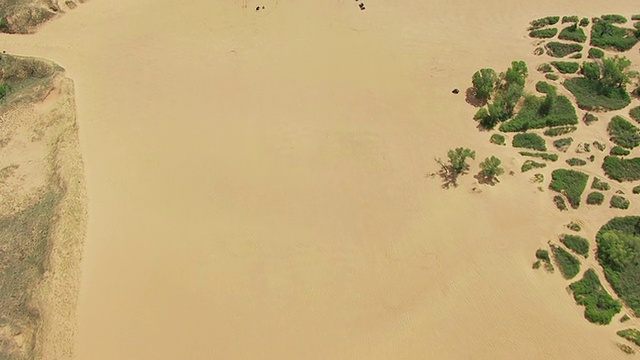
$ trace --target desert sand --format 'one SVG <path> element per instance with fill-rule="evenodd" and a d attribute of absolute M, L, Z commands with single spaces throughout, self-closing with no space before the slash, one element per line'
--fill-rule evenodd
<path fill-rule="evenodd" d="M 81 149 L 85 165 L 89 216 L 82 268 L 75 347 L 76 359 L 611 359 L 628 357 L 616 348 L 618 321 L 607 327 L 590 324 L 565 288 L 570 282 L 531 268 L 535 250 L 562 232 L 570 220 L 581 220 L 589 237 L 616 212 L 608 209 L 560 213 L 554 208 L 549 191 L 540 192 L 519 169 L 522 161 L 512 150 L 489 144 L 487 133 L 479 132 L 471 119 L 476 109 L 450 90 L 468 88 L 472 72 L 482 67 L 505 69 L 512 60 L 539 62 L 525 33 L 529 20 L 548 15 L 577 14 L 583 16 L 638 12 L 637 1 L 535 1 L 412 1 L 401 3 L 369 0 L 365 12 L 349 1 L 305 2 L 266 0 L 261 2 L 223 1 L 168 2 L 103 0 L 86 3 L 30 36 L 0 36 L 2 48 L 14 53 L 44 57 L 63 65 L 75 83 Z M 457 145 L 475 148 L 480 158 L 496 154 L 516 176 L 505 175 L 498 186 L 477 186 L 472 176 L 465 176 L 457 189 L 443 190 L 428 174 L 437 170 L 435 159 Z M 628 214 L 637 213 L 640 203 L 634 200 Z"/>

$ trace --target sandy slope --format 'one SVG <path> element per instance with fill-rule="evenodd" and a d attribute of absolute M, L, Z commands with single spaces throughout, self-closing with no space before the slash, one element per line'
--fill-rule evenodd
<path fill-rule="evenodd" d="M 488 135 L 477 131 L 470 120 L 475 109 L 449 90 L 468 86 L 471 73 L 481 67 L 505 68 L 514 58 L 537 62 L 524 30 L 529 20 L 546 14 L 573 14 L 579 2 L 414 1 L 402 4 L 371 0 L 365 13 L 350 1 L 306 2 L 264 0 L 265 12 L 242 8 L 240 1 L 163 2 L 91 1 L 30 37 L 0 37 L 3 46 L 11 52 L 48 57 L 65 66 L 76 83 L 81 142 L 86 169 L 90 217 L 84 259 L 76 349 L 77 359 L 240 359 L 373 358 L 609 359 L 626 357 L 614 346 L 614 329 L 589 324 L 563 288 L 569 283 L 531 268 L 534 251 L 563 230 L 563 225 L 578 215 L 553 211 L 549 193 L 539 193 L 526 176 L 505 176 L 501 184 L 474 194 L 470 175 L 456 190 L 442 191 L 438 180 L 425 176 L 437 169 L 434 159 L 457 145 L 474 147 L 481 158 L 496 153 L 517 173 L 521 162 L 508 151 L 488 144 Z M 580 2 L 580 15 L 638 11 L 634 1 L 619 1 L 614 9 L 599 1 Z M 586 227 L 591 235 L 610 216 L 602 211 Z"/>

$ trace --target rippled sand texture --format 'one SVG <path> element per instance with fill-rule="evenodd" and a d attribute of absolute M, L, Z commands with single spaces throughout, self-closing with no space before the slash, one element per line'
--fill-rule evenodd
<path fill-rule="evenodd" d="M 509 170 L 520 171 L 512 152 L 492 146 L 470 119 L 476 110 L 450 89 L 469 87 L 471 74 L 481 67 L 506 68 L 513 59 L 535 60 L 525 28 L 532 18 L 557 14 L 592 16 L 613 12 L 630 13 L 638 10 L 636 1 L 601 2 L 517 1 L 366 1 L 366 12 L 350 1 L 303 2 L 267 0 L 263 2 L 221 1 L 168 2 L 103 0 L 86 3 L 30 37 L 0 37 L 8 52 L 47 57 L 61 64 L 75 81 L 81 144 L 86 170 L 89 216 L 75 345 L 77 359 L 601 359 L 627 358 L 616 346 L 613 330 L 589 324 L 564 288 L 569 283 L 531 268 L 534 251 L 560 232 L 574 214 L 555 210 L 548 193 L 541 193 L 523 176 L 504 176 L 500 185 L 472 192 L 474 178 L 466 176 L 457 190 L 441 190 L 439 180 L 428 177 L 449 148 L 464 145 L 474 148 L 481 158 L 494 154 L 502 157 Z M 584 225 L 592 235 L 609 215 Z"/>

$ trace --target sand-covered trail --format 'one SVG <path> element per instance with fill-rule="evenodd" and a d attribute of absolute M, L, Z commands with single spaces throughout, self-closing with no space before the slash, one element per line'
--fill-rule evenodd
<path fill-rule="evenodd" d="M 488 142 L 488 134 L 478 132 L 470 120 L 475 109 L 449 91 L 455 87 L 466 89 L 472 73 L 483 66 L 504 69 L 513 59 L 534 60 L 525 29 L 530 19 L 553 14 L 599 15 L 606 12 L 637 13 L 637 1 L 582 1 L 390 1 L 368 0 L 362 13 L 354 1 L 309 1 L 264 0 L 265 10 L 256 13 L 253 0 L 245 10 L 241 0 L 176 2 L 92 0 L 32 36 L 0 36 L 0 45 L 9 52 L 50 58 L 65 67 L 75 83 L 82 150 L 86 167 L 89 219 L 78 313 L 76 359 L 610 359 L 627 357 L 614 346 L 614 330 L 589 324 L 564 288 L 562 277 L 530 270 L 535 250 L 562 230 L 573 214 L 561 213 L 523 177 L 505 176 L 499 185 L 474 194 L 471 175 L 456 190 L 441 190 L 438 180 L 426 178 L 449 148 L 465 145 L 476 149 L 481 158 L 497 153 L 515 171 L 520 165 Z M 586 223 L 591 234 L 602 224 Z"/>

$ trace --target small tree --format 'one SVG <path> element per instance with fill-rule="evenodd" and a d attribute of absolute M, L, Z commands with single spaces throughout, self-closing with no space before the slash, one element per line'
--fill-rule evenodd
<path fill-rule="evenodd" d="M 599 63 L 597 62 L 584 62 L 582 66 L 581 73 L 587 78 L 592 80 L 596 80 L 600 79 L 601 75 L 601 67 Z"/>
<path fill-rule="evenodd" d="M 488 101 L 493 91 L 498 78 L 496 73 L 493 69 L 487 68 L 477 71 L 472 77 L 472 83 L 476 93 L 475 95 L 477 99 Z"/>
<path fill-rule="evenodd" d="M 488 182 L 493 183 L 497 180 L 496 177 L 502 175 L 504 172 L 504 168 L 500 167 L 501 163 L 501 160 L 494 156 L 492 156 L 485 159 L 480 165 L 481 169 L 481 173 Z"/>
<path fill-rule="evenodd" d="M 625 57 L 620 57 L 616 55 L 612 58 L 607 58 L 603 59 L 602 76 L 601 82 L 605 87 L 614 88 L 620 88 L 631 82 L 631 78 L 635 74 L 629 70 L 631 63 L 632 62 Z"/>
<path fill-rule="evenodd" d="M 475 159 L 475 151 L 465 148 L 460 147 L 453 150 L 449 150 L 447 155 L 449 159 L 451 166 L 451 171 L 454 176 L 465 173 L 469 168 L 469 164 L 466 162 L 467 158 Z"/>
<path fill-rule="evenodd" d="M 517 84 L 521 86 L 524 86 L 526 78 L 528 75 L 528 69 L 524 61 L 513 61 L 511 66 L 506 72 L 504 76 L 507 85 L 512 84 Z"/>

